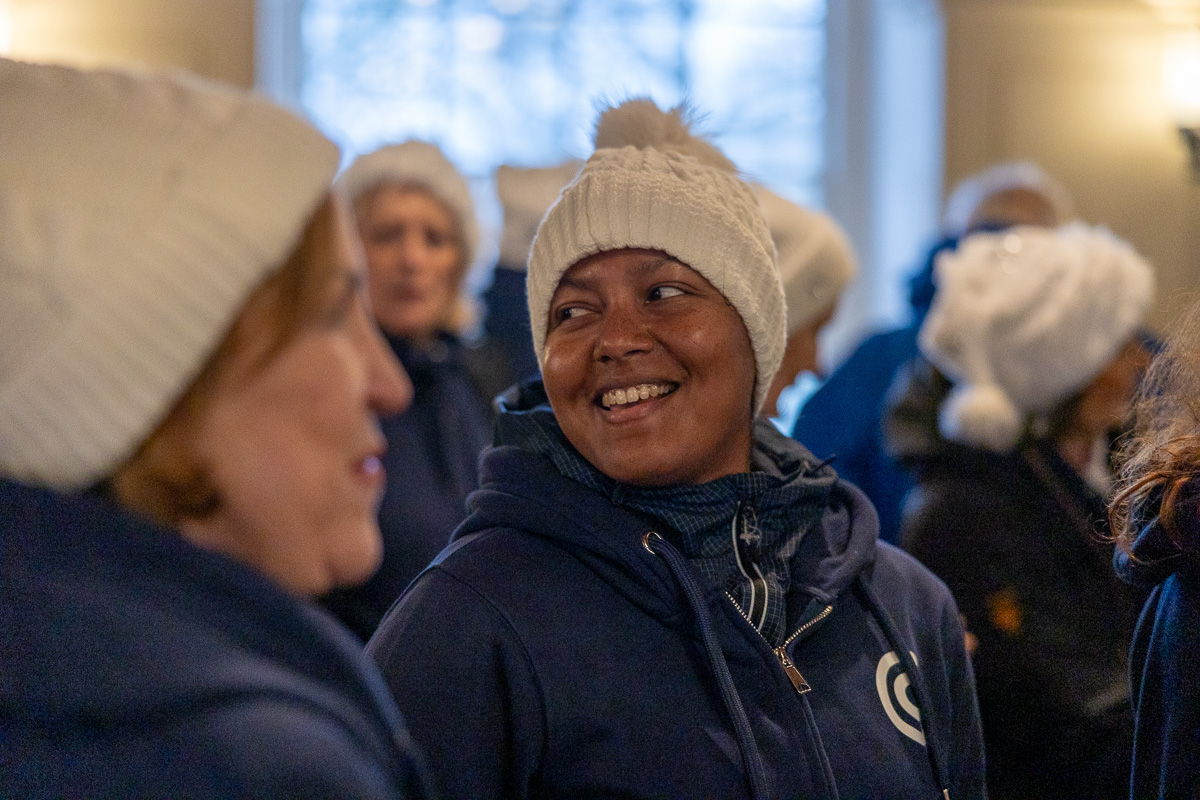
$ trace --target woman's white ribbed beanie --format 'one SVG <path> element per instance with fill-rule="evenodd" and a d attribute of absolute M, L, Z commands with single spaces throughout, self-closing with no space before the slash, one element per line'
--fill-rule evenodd
<path fill-rule="evenodd" d="M 1135 333 L 1148 308 L 1153 294 L 1153 276 L 1149 265 L 1126 243 L 1102 228 L 1073 223 L 1058 229 L 1019 227 L 1005 232 L 973 234 L 936 263 L 937 294 L 918 337 L 921 350 L 955 385 L 939 411 L 939 428 L 947 439 L 1004 453 L 1017 443 L 1027 417 L 1047 413 L 1087 385 L 1112 360 Z"/>
<path fill-rule="evenodd" d="M 601 252 L 630 248 L 660 249 L 698 272 L 722 293 L 739 314 L 748 331 L 756 362 L 755 413 L 760 409 L 783 354 L 786 340 L 785 304 L 773 244 L 757 200 L 732 163 L 713 145 L 691 134 L 681 107 L 665 113 L 647 99 L 634 99 L 602 112 L 596 126 L 595 151 L 543 220 L 533 245 L 526 279 L 535 352 L 542 361 L 551 299 L 565 271 L 585 257 Z"/>
<path fill-rule="evenodd" d="M 137 449 L 196 376 L 254 290 L 290 254 L 336 172 L 338 149 L 309 124 L 259 97 L 183 75 L 160 76 L 35 65 L 0 59 L 0 318 L 0 475 L 70 491 L 106 478 Z"/>

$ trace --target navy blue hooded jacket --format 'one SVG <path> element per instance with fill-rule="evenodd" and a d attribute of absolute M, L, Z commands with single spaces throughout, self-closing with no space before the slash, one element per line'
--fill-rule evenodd
<path fill-rule="evenodd" d="M 944 585 L 908 556 L 877 541 L 877 519 L 861 492 L 836 481 L 820 523 L 804 536 L 796 554 L 793 589 L 808 594 L 808 606 L 785 647 L 774 650 L 720 589 L 712 588 L 645 518 L 613 504 L 606 496 L 562 475 L 546 456 L 502 443 L 486 452 L 468 516 L 448 549 L 409 588 L 368 645 L 430 762 L 436 787 L 447 797 L 757 797 L 854 798 L 983 796 L 983 752 L 977 708 L 956 607 Z"/>
<path fill-rule="evenodd" d="M 267 797 L 388 798 L 424 796 L 420 764 L 379 675 L 339 624 L 314 606 L 292 599 L 263 576 L 224 556 L 202 550 L 95 495 L 70 496 L 0 480 L 0 797 Z"/>
<path fill-rule="evenodd" d="M 1200 520 L 1195 511 L 1197 503 L 1194 493 L 1189 501 L 1177 503 L 1176 529 L 1180 532 L 1178 543 L 1168 536 L 1158 518 L 1145 526 L 1132 547 L 1132 556 L 1118 551 L 1114 560 L 1119 575 L 1136 586 L 1152 590 L 1136 629 L 1130 656 L 1130 676 L 1136 723 L 1131 788 L 1133 798 L 1200 798 Z"/>

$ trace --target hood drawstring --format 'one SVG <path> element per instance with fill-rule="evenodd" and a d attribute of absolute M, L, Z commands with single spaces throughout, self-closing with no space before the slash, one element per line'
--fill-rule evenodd
<path fill-rule="evenodd" d="M 683 590 L 696 616 L 709 663 L 716 678 L 726 710 L 731 718 L 750 789 L 750 797 L 756 800 L 767 798 L 765 771 L 750 725 L 711 622 L 709 611 L 700 587 L 691 572 L 690 566 L 681 554 L 657 533 L 651 530 L 642 537 L 642 544 L 647 551 L 663 558 Z"/>
<path fill-rule="evenodd" d="M 853 588 L 864 604 L 877 619 L 893 652 L 895 653 L 909 678 L 909 685 L 913 692 L 918 709 L 927 712 L 933 707 L 926 692 L 923 676 L 908 647 L 904 646 L 896 626 L 865 580 L 859 575 L 854 582 Z M 944 770 L 940 753 L 940 744 L 929 714 L 922 714 L 921 726 L 926 742 L 926 751 L 937 785 L 941 787 L 944 800 L 950 800 L 949 782 Z"/>

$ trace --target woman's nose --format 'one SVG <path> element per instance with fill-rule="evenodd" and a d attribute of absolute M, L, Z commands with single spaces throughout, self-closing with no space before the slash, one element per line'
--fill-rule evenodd
<path fill-rule="evenodd" d="M 428 249 L 421 236 L 408 232 L 404 236 L 400 244 L 399 253 L 399 259 L 401 267 L 408 270 L 416 270 L 421 268 L 428 256 Z"/>
<path fill-rule="evenodd" d="M 390 416 L 407 410 L 411 404 L 414 391 L 412 382 L 401 364 L 375 325 L 368 322 L 366 338 L 366 352 L 368 371 L 368 401 L 372 409 L 381 416 Z"/>
<path fill-rule="evenodd" d="M 601 314 L 594 343 L 593 354 L 596 360 L 603 361 L 624 358 L 652 350 L 654 341 L 649 322 L 639 310 L 626 303 L 621 303 L 606 308 Z"/>

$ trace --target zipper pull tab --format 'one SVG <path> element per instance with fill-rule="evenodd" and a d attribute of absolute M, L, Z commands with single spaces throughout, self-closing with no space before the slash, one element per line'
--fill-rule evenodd
<path fill-rule="evenodd" d="M 781 646 L 774 649 L 774 652 L 781 664 L 785 672 L 798 694 L 803 694 L 811 691 L 811 687 L 787 655 L 785 648 Z"/>

